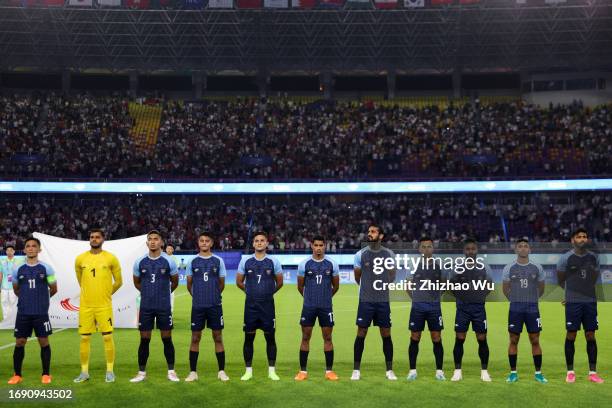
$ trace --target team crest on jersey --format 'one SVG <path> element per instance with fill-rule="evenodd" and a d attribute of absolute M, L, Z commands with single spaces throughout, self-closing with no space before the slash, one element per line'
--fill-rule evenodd
<path fill-rule="evenodd" d="M 254 271 L 249 269 L 247 272 L 249 274 L 250 274 Z"/>
<path fill-rule="evenodd" d="M 167 269 L 163 268 L 160 269 L 161 274 L 165 274 L 167 271 Z"/>
<path fill-rule="evenodd" d="M 267 275 L 271 275 L 272 271 L 270 269 L 266 269 L 266 273 Z"/>
<path fill-rule="evenodd" d="M 308 276 L 309 275 L 312 275 L 314 273 L 312 272 L 314 271 L 311 270 L 307 271 Z"/>
<path fill-rule="evenodd" d="M 20 275 L 19 278 L 19 279 L 23 279 L 26 277 L 24 275 Z"/>
<path fill-rule="evenodd" d="M 46 274 L 42 273 L 40 275 L 39 273 L 39 278 L 42 279 L 44 279 L 45 275 Z"/>
<path fill-rule="evenodd" d="M 213 267 L 212 270 L 213 273 L 217 273 L 217 268 L 215 267 Z"/>
<path fill-rule="evenodd" d="M 326 275 L 330 275 L 331 273 L 331 271 L 330 270 L 326 270 L 325 273 Z"/>
<path fill-rule="evenodd" d="M 200 269 L 199 268 L 195 268 L 194 271 L 194 272 L 198 273 L 196 272 L 199 272 Z"/>
<path fill-rule="evenodd" d="M 141 273 L 146 273 L 147 270 L 145 269 L 141 269 Z"/>

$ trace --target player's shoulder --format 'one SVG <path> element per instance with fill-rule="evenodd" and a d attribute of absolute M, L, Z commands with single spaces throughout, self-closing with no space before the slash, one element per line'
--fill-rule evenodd
<path fill-rule="evenodd" d="M 387 247 L 383 246 L 381 246 L 381 251 L 387 256 L 391 257 L 395 257 L 395 255 L 394 251 Z"/>
<path fill-rule="evenodd" d="M 543 271 L 543 268 L 541 264 L 537 262 L 531 261 L 530 259 L 530 264 L 538 270 L 541 271 Z"/>
<path fill-rule="evenodd" d="M 170 264 L 176 264 L 176 262 L 173 257 L 172 257 L 164 252 L 161 252 L 161 258 L 165 260 Z"/>
<path fill-rule="evenodd" d="M 101 254 L 105 257 L 104 258 L 108 260 L 109 261 L 118 261 L 118 258 L 112 253 L 106 250 L 102 250 Z"/>
<path fill-rule="evenodd" d="M 355 256 L 360 256 L 364 254 L 365 252 L 369 250 L 369 248 L 368 246 L 364 246 L 355 253 Z"/>
<path fill-rule="evenodd" d="M 338 262 L 334 259 L 327 255 L 324 256 L 324 261 L 330 263 L 332 266 L 336 267 L 338 266 Z"/>
<path fill-rule="evenodd" d="M 88 250 L 83 252 L 78 255 L 77 254 L 76 260 L 79 261 L 86 259 L 90 253 L 90 251 Z"/>
<path fill-rule="evenodd" d="M 40 261 L 39 260 L 39 265 L 40 265 L 48 272 L 53 272 L 53 268 L 47 263 Z"/>
<path fill-rule="evenodd" d="M 225 264 L 224 259 L 220 256 L 216 254 L 213 253 L 211 257 L 211 259 L 212 259 L 220 264 Z"/>
<path fill-rule="evenodd" d="M 274 256 L 275 255 L 266 254 L 265 258 L 264 259 L 269 261 L 270 262 L 275 265 L 281 265 L 281 263 L 278 257 Z"/>
<path fill-rule="evenodd" d="M 591 257 L 592 258 L 598 259 L 599 255 L 595 252 L 591 250 L 588 250 L 587 252 L 587 256 Z"/>
<path fill-rule="evenodd" d="M 505 268 L 510 268 L 514 266 L 518 265 L 517 260 L 515 259 L 511 261 L 505 265 Z"/>

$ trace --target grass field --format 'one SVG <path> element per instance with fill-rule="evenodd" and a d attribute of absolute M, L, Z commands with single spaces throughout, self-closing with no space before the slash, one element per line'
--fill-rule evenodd
<path fill-rule="evenodd" d="M 599 304 L 599 371 L 608 382 L 599 386 L 586 382 L 587 364 L 584 338 L 580 337 L 576 344 L 577 384 L 564 384 L 565 370 L 563 349 L 564 329 L 563 309 L 559 303 L 541 303 L 543 329 L 541 341 L 544 353 L 543 371 L 550 382 L 544 386 L 533 381 L 533 365 L 527 338 L 523 338 L 519 347 L 519 383 L 506 385 L 505 378 L 508 370 L 506 321 L 508 304 L 492 303 L 487 305 L 491 354 L 490 367 L 493 383 L 480 383 L 476 342 L 472 333 L 466 342 L 464 362 L 464 381 L 457 383 L 435 381 L 431 342 L 425 337 L 421 343 L 418 366 L 419 378 L 413 384 L 404 380 L 408 370 L 407 346 L 408 338 L 407 326 L 410 303 L 392 302 L 393 334 L 395 353 L 395 371 L 400 378 L 396 383 L 385 380 L 381 341 L 376 328 L 370 329 L 362 364 L 362 381 L 350 382 L 355 331 L 356 286 L 343 284 L 334 301 L 336 324 L 334 332 L 335 356 L 335 369 L 341 380 L 335 384 L 323 380 L 324 361 L 319 329 L 313 337 L 309 362 L 309 380 L 298 384 L 292 379 L 298 369 L 298 352 L 300 339 L 299 316 L 301 308 L 301 299 L 294 285 L 287 285 L 276 295 L 278 359 L 276 368 L 282 380 L 277 383 L 268 380 L 264 338 L 259 333 L 255 345 L 254 380 L 244 384 L 239 379 L 243 372 L 242 345 L 243 339 L 242 324 L 244 296 L 234 285 L 228 285 L 224 297 L 225 340 L 227 365 L 226 370 L 231 379 L 227 384 L 216 380 L 216 361 L 209 331 L 203 336 L 199 365 L 200 381 L 196 383 L 169 383 L 164 376 L 166 370 L 161 341 L 158 335 L 152 340 L 147 382 L 132 385 L 128 381 L 137 371 L 137 350 L 139 338 L 136 330 L 119 329 L 114 333 L 117 350 L 116 368 L 117 382 L 109 385 L 104 382 L 104 360 L 101 336 L 96 335 L 92 345 L 91 380 L 83 384 L 73 384 L 71 379 L 79 373 L 78 336 L 74 329 L 59 331 L 51 337 L 53 388 L 71 388 L 74 392 L 74 406 L 132 407 L 157 405 L 166 407 L 190 405 L 224 407 L 268 406 L 299 407 L 336 406 L 367 407 L 374 405 L 426 406 L 480 404 L 502 406 L 568 406 L 586 404 L 603 407 L 612 401 L 612 305 L 604 302 Z M 180 286 L 177 293 L 174 318 L 175 323 L 174 340 L 177 351 L 176 369 L 182 380 L 188 373 L 189 316 L 191 300 L 184 286 Z M 41 388 L 39 348 L 35 341 L 27 346 L 22 388 Z M 447 329 L 443 334 L 447 379 L 452 373 L 453 326 L 455 307 L 453 303 L 443 303 L 443 311 Z M 3 384 L 12 374 L 12 331 L 2 331 L 0 337 L 0 353 L 0 368 Z M 1 406 L 7 406 L 8 385 L 1 385 L 0 393 Z M 26 404 L 40 406 L 41 402 Z"/>

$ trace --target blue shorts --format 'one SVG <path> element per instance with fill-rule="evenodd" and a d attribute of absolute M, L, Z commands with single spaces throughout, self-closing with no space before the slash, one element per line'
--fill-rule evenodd
<path fill-rule="evenodd" d="M 409 330 L 415 332 L 420 332 L 424 330 L 426 321 L 429 331 L 443 331 L 443 322 L 440 304 L 439 303 L 435 303 L 413 302 L 411 308 L 409 320 Z"/>
<path fill-rule="evenodd" d="M 577 331 L 581 329 L 581 324 L 584 330 L 585 331 L 594 331 L 598 329 L 597 306 L 597 302 L 575 303 L 570 302 L 565 304 L 566 329 L 569 331 Z"/>
<path fill-rule="evenodd" d="M 369 327 L 372 323 L 376 326 L 384 328 L 391 328 L 390 304 L 387 302 L 359 302 L 357 314 L 356 325 L 360 327 Z"/>
<path fill-rule="evenodd" d="M 224 326 L 222 304 L 214 306 L 201 308 L 192 308 L 191 315 L 191 331 L 201 331 L 207 327 L 212 330 L 222 330 Z"/>
<path fill-rule="evenodd" d="M 512 333 L 519 334 L 521 333 L 524 325 L 528 333 L 539 333 L 542 329 L 541 320 L 539 310 L 510 310 L 508 320 L 508 331 Z"/>
<path fill-rule="evenodd" d="M 23 315 L 18 312 L 16 318 L 14 334 L 14 338 L 29 338 L 34 330 L 36 337 L 47 337 L 53 333 L 48 314 L 40 315 Z"/>
<path fill-rule="evenodd" d="M 166 310 L 162 310 L 140 309 L 139 314 L 139 321 L 138 325 L 140 331 L 152 331 L 154 328 L 155 324 L 159 330 L 164 330 L 164 331 L 173 329 L 172 314 L 170 309 Z"/>
<path fill-rule="evenodd" d="M 478 303 L 474 303 L 472 304 L 457 304 L 455 322 L 455 331 L 463 333 L 467 332 L 471 322 L 473 331 L 476 333 L 487 333 L 487 321 L 485 305 Z"/>
<path fill-rule="evenodd" d="M 332 308 L 309 307 L 303 307 L 301 315 L 300 324 L 306 327 L 310 327 L 314 326 L 316 320 L 318 319 L 320 327 L 334 327 L 334 317 L 333 313 Z"/>
<path fill-rule="evenodd" d="M 245 302 L 243 331 L 250 332 L 260 329 L 266 332 L 275 332 L 275 306 L 273 298 L 263 300 L 251 299 L 247 298 Z"/>

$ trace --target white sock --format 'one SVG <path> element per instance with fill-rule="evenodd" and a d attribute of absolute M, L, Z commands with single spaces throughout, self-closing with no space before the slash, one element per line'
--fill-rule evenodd
<path fill-rule="evenodd" d="M 269 373 L 275 373 L 275 368 L 274 366 L 270 366 L 269 369 Z"/>
<path fill-rule="evenodd" d="M 253 369 L 252 371 L 252 367 L 246 367 L 246 373 L 252 373 Z"/>
<path fill-rule="evenodd" d="M 517 371 L 516 370 L 512 371 L 511 369 L 511 373 L 515 373 L 516 375 Z"/>
<path fill-rule="evenodd" d="M 409 372 L 409 374 L 416 374 L 417 372 L 417 370 L 415 369 L 410 369 Z"/>
<path fill-rule="evenodd" d="M 488 373 L 488 370 L 486 369 L 481 369 L 481 373 Z"/>
<path fill-rule="evenodd" d="M 142 376 L 146 375 L 146 371 L 139 371 L 138 374 L 140 375 L 144 375 Z"/>
<path fill-rule="evenodd" d="M 326 374 L 331 372 L 331 370 L 325 370 L 325 372 Z"/>
<path fill-rule="evenodd" d="M 571 374 L 575 374 L 574 370 L 568 370 L 568 372 L 566 373 Z"/>
<path fill-rule="evenodd" d="M 596 371 L 589 371 L 589 375 L 596 374 Z"/>
<path fill-rule="evenodd" d="M 442 375 L 444 374 L 443 370 L 436 370 L 436 375 Z"/>
<path fill-rule="evenodd" d="M 535 371 L 536 376 L 537 374 L 541 374 L 541 371 Z"/>

